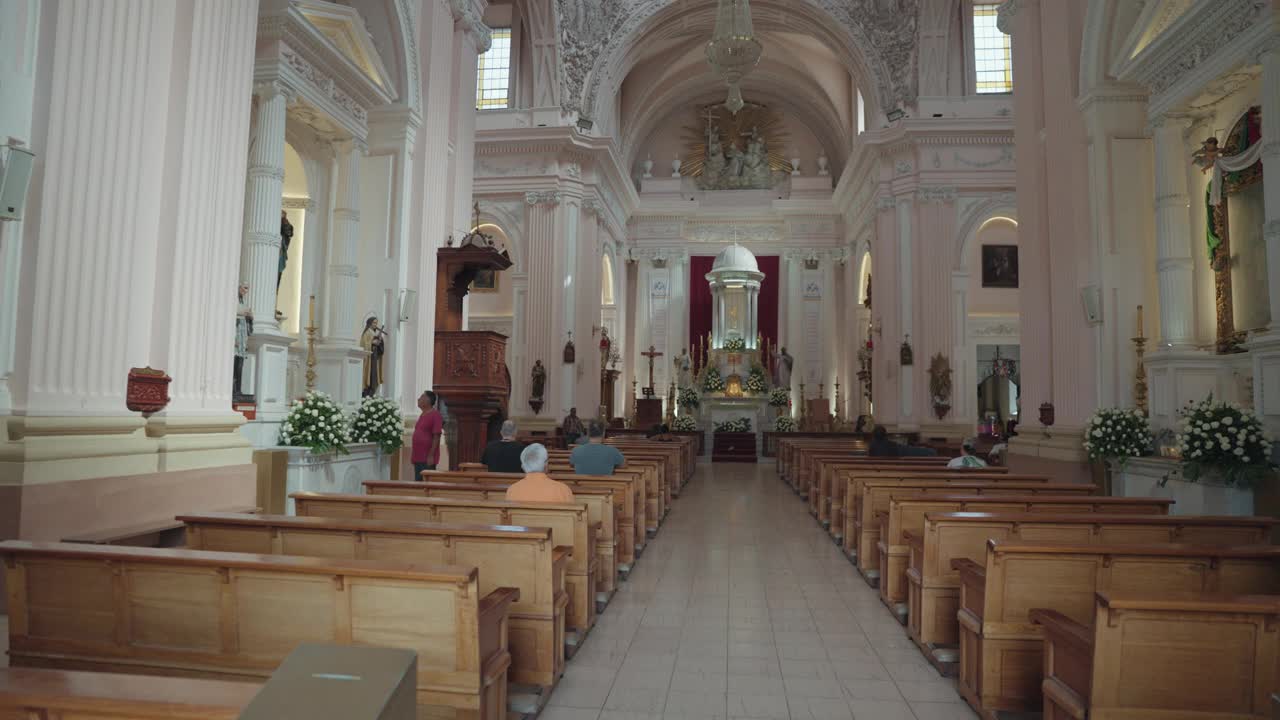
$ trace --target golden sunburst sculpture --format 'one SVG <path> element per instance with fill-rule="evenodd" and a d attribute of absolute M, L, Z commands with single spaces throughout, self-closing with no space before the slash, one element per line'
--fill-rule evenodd
<path fill-rule="evenodd" d="M 719 139 L 722 153 L 746 153 L 754 130 L 765 141 L 768 165 L 772 172 L 791 173 L 792 165 L 779 148 L 785 148 L 790 133 L 785 129 L 781 115 L 765 105 L 748 101 L 737 114 L 729 113 L 721 102 L 698 106 L 695 126 L 685 126 L 686 155 L 679 172 L 684 176 L 710 180 L 703 177 L 707 170 L 709 132 L 714 129 Z"/>

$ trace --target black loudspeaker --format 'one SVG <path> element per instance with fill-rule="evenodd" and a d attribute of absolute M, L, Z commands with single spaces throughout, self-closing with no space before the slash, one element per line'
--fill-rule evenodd
<path fill-rule="evenodd" d="M 0 220 L 22 220 L 23 209 L 30 180 L 34 156 L 32 152 L 9 144 L 0 148 Z"/>

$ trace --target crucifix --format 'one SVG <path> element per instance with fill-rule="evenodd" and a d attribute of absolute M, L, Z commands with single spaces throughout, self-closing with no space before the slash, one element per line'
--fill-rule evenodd
<path fill-rule="evenodd" d="M 652 344 L 647 352 L 642 352 L 641 355 L 647 357 L 649 360 L 649 388 L 654 388 L 654 358 L 663 356 L 663 353 L 655 351 L 655 348 Z"/>

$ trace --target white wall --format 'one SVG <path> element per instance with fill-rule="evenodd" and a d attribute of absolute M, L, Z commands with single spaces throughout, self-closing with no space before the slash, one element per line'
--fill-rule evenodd
<path fill-rule="evenodd" d="M 389 365 L 395 355 L 390 352 L 391 345 L 400 341 L 398 333 L 399 323 L 395 321 L 395 306 L 398 300 L 399 259 L 390 238 L 393 158 L 387 154 L 363 157 L 360 168 L 361 181 L 360 200 L 360 236 L 358 258 L 359 274 L 357 294 L 359 328 L 354 330 L 357 338 L 362 331 L 365 319 L 374 314 L 388 331 L 388 352 L 384 359 L 384 382 L 396 376 Z"/>
<path fill-rule="evenodd" d="M 970 314 L 1018 313 L 1018 289 L 994 288 L 983 288 L 982 283 L 982 245 L 1018 245 L 1017 225 L 1011 220 L 1000 218 L 992 218 L 985 223 L 965 251 L 965 265 L 969 271 L 968 307 Z"/>

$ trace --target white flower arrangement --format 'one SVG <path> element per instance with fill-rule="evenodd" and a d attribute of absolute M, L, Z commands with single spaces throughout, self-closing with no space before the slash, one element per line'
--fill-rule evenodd
<path fill-rule="evenodd" d="M 796 428 L 795 420 L 789 416 L 786 415 L 776 418 L 774 425 L 774 432 L 795 432 Z"/>
<path fill-rule="evenodd" d="M 346 445 L 350 440 L 350 430 L 341 410 L 325 393 L 313 391 L 292 405 L 281 428 L 279 443 L 284 446 L 305 447 L 316 453 L 335 452 L 341 454 L 349 454 Z"/>
<path fill-rule="evenodd" d="M 716 366 L 710 365 L 706 370 L 703 382 L 703 392 L 723 392 L 726 387 L 725 381 Z"/>
<path fill-rule="evenodd" d="M 1204 479 L 1217 479 L 1229 486 L 1252 487 L 1267 477 L 1273 468 L 1270 459 L 1271 441 L 1258 417 L 1251 411 L 1235 404 L 1215 403 L 1211 397 L 1198 403 L 1190 404 L 1179 413 L 1182 418 L 1181 431 L 1177 438 L 1182 461 L 1182 474 L 1184 479 L 1194 482 Z"/>
<path fill-rule="evenodd" d="M 686 432 L 697 431 L 696 422 L 692 416 L 688 415 L 681 415 L 676 417 L 671 427 L 672 431 Z"/>
<path fill-rule="evenodd" d="M 734 420 L 729 420 L 722 423 L 716 423 L 714 427 L 714 432 L 719 433 L 723 432 L 730 433 L 743 433 L 751 431 L 751 420 L 747 417 L 742 417 Z"/>
<path fill-rule="evenodd" d="M 768 391 L 768 385 L 765 376 L 763 367 L 759 365 L 753 365 L 744 384 L 744 390 L 748 392 L 757 393 L 764 393 Z"/>
<path fill-rule="evenodd" d="M 679 390 L 677 401 L 678 407 L 686 409 L 697 408 L 700 404 L 700 396 L 696 389 L 689 387 Z"/>
<path fill-rule="evenodd" d="M 771 406 L 777 408 L 790 406 L 790 388 L 777 387 L 770 391 L 768 403 Z"/>
<path fill-rule="evenodd" d="M 1097 461 L 1117 460 L 1122 466 L 1129 458 L 1141 456 L 1151 448 L 1152 436 L 1147 417 L 1137 410 L 1117 408 L 1104 408 L 1098 410 L 1090 419 L 1085 427 L 1083 446 L 1090 460 Z"/>
<path fill-rule="evenodd" d="M 746 347 L 745 339 L 736 337 L 726 340 L 723 346 L 723 350 L 730 352 L 740 352 L 745 351 Z"/>
<path fill-rule="evenodd" d="M 354 442 L 368 442 L 377 443 L 383 452 L 388 455 L 393 454 L 403 446 L 404 425 L 398 404 L 386 398 L 374 396 L 364 398 L 352 422 L 351 433 Z"/>

